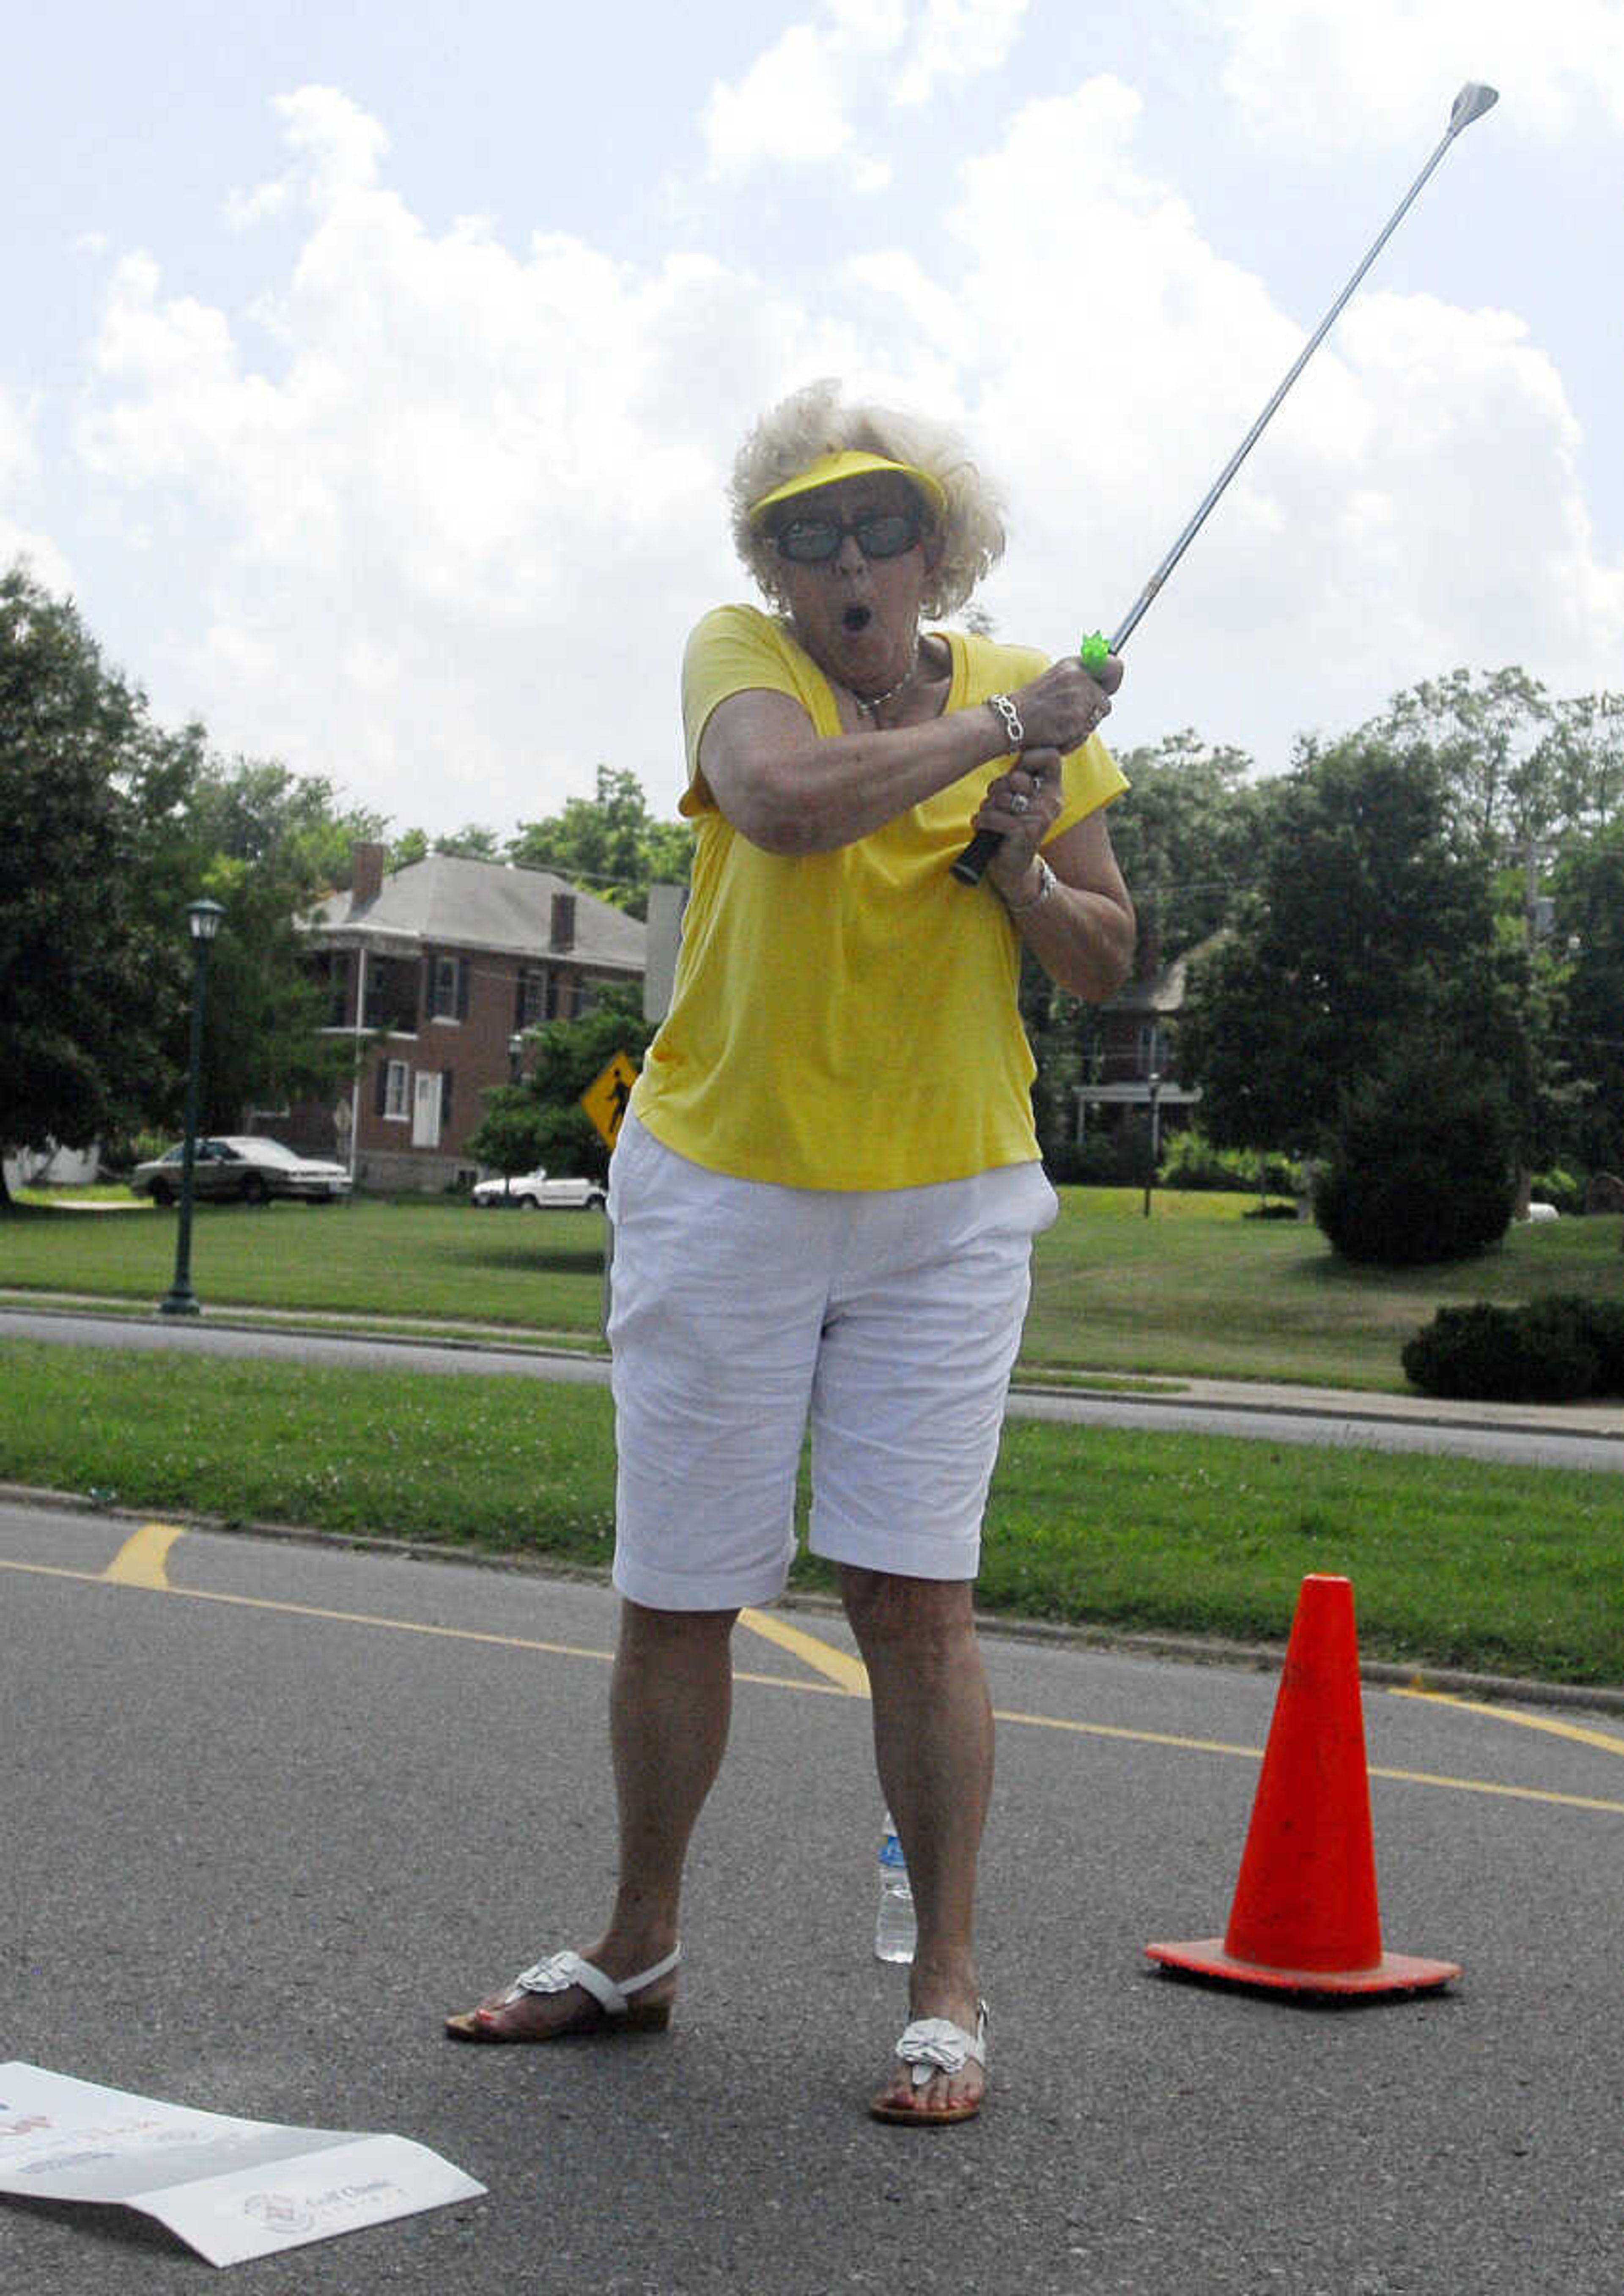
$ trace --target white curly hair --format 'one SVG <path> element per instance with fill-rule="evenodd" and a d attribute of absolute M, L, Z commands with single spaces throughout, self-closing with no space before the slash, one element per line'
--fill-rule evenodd
<path fill-rule="evenodd" d="M 937 554 L 921 604 L 932 619 L 956 613 L 1002 556 L 1005 541 L 1002 498 L 972 458 L 963 439 L 947 427 L 895 409 L 862 402 L 844 403 L 839 381 L 825 378 L 803 387 L 770 409 L 755 425 L 735 458 L 729 489 L 732 530 L 739 556 L 764 594 L 776 604 L 783 603 L 778 583 L 779 562 L 768 532 L 751 520 L 751 506 L 828 452 L 859 450 L 918 467 L 937 479 L 946 496 L 947 512 L 931 521 Z"/>

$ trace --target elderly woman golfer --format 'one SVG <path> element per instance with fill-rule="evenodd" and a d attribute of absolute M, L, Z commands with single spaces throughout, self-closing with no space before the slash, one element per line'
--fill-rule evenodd
<path fill-rule="evenodd" d="M 608 1926 L 585 1953 L 554 1951 L 448 2028 L 466 2040 L 517 2043 L 668 2023 L 678 1985 L 678 1898 L 690 1835 L 722 1759 L 730 1714 L 730 1635 L 739 1611 L 779 1595 L 791 1558 L 797 1465 L 809 1420 L 813 1442 L 812 1550 L 832 1560 L 871 1683 L 877 1771 L 904 1847 L 918 1914 L 907 2023 L 872 2112 L 919 2126 L 971 2119 L 987 2085 L 987 2019 L 972 1953 L 976 1866 L 992 1775 L 992 1718 L 972 1617 L 982 1514 L 1029 1292 L 1029 1242 L 1056 1212 L 1038 1155 L 1016 988 L 1023 947 L 1072 994 L 1103 999 L 1128 971 L 1135 922 L 1102 810 L 1125 783 L 1095 734 L 1120 676 L 921 621 L 960 608 L 1004 546 L 996 500 L 952 435 L 819 384 L 774 409 L 744 444 L 733 473 L 734 539 L 771 610 L 725 605 L 699 622 L 685 652 L 683 704 L 697 851 L 675 997 L 635 1091 L 611 1167 L 612 1339 L 619 1460 L 616 1586 L 623 1599 L 610 1716 L 619 1821 L 619 1887 Z M 956 882 L 949 866 L 976 827 L 1002 839 L 980 887 Z"/>

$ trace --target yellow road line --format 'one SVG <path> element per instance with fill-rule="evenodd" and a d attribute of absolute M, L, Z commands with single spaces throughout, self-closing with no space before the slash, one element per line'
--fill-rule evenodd
<path fill-rule="evenodd" d="M 1410 1687 L 1393 1689 L 1391 1695 L 1452 1706 L 1501 1720 L 1517 1726 L 1540 1731 L 1624 1757 L 1624 1738 L 1588 1727 L 1451 1694 Z"/>
<path fill-rule="evenodd" d="M 1034 1727 L 1261 1761 L 1264 1749 L 996 1709 L 996 1720 Z M 1371 1765 L 1366 1774 L 1372 1779 L 1448 1788 L 1456 1791 L 1624 1815 L 1624 1801 L 1566 1794 L 1555 1792 Z"/>
<path fill-rule="evenodd" d="M 168 1590 L 167 1557 L 174 1546 L 185 1534 L 182 1528 L 150 1521 L 128 1537 L 102 1576 L 111 1582 Z"/>
<path fill-rule="evenodd" d="M 1448 1789 L 1452 1791 L 1524 1800 L 1624 1816 L 1624 1802 L 1496 1783 L 1373 1766 L 1369 1771 L 1370 1778 Z"/>
<path fill-rule="evenodd" d="M 1016 1710 L 995 1710 L 995 1719 L 1001 1722 L 1112 1740 L 1261 1760 L 1262 1748 L 1042 1715 Z"/>
<path fill-rule="evenodd" d="M 357 1613 L 278 1600 L 160 1584 L 131 1578 L 113 1579 L 110 1571 L 95 1572 L 0 1558 L 0 1570 L 91 1585 L 113 1583 L 135 1586 L 176 1599 L 245 1609 L 331 1623 L 470 1643 L 520 1652 L 612 1663 L 614 1652 L 607 1650 L 373 1614 Z M 734 1679 L 742 1683 L 791 1689 L 812 1694 L 849 1695 L 832 1683 L 806 1681 L 803 1677 L 765 1675 L 735 1669 Z"/>
<path fill-rule="evenodd" d="M 611 1662 L 611 1651 L 372 1614 L 356 1613 L 267 1598 L 127 1580 L 110 1581 L 108 1574 L 0 1558 L 0 1570 L 86 1584 L 134 1584 L 172 1598 L 349 1626 L 469 1643 L 531 1653 Z M 1261 1748 L 999 1709 L 995 1718 L 1009 1725 L 1259 1761 Z M 1370 1777 L 1624 1816 L 1624 1802 L 1395 1768 L 1372 1767 Z M 849 1698 L 854 1694 L 843 1683 L 775 1676 L 735 1669 L 734 1681 L 815 1695 Z"/>
<path fill-rule="evenodd" d="M 836 1647 L 792 1626 L 773 1615 L 747 1608 L 740 1612 L 739 1623 L 762 1637 L 793 1653 L 849 1693 L 865 1700 L 871 1695 L 868 1677 L 865 1665 Z"/>

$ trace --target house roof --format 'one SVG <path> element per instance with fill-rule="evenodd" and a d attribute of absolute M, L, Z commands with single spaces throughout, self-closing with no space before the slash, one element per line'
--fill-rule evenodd
<path fill-rule="evenodd" d="M 593 968 L 641 974 L 646 959 L 644 923 L 550 872 L 434 852 L 384 877 L 376 898 L 357 902 L 350 891 L 332 895 L 307 917 L 304 929 L 319 945 L 343 947 L 363 942 L 393 955 L 410 955 L 425 947 L 472 948 L 533 957 L 550 954 Z M 561 893 L 575 897 L 574 938 L 567 949 L 554 942 L 554 898 Z"/>
<path fill-rule="evenodd" d="M 1101 1009 L 1118 1013 L 1174 1013 L 1181 1010 L 1185 1000 L 1188 957 L 1182 955 L 1146 975 L 1133 977 L 1104 1002 Z"/>
<path fill-rule="evenodd" d="M 1104 1011 L 1130 1013 L 1174 1014 L 1181 1011 L 1186 999 L 1189 964 L 1215 947 L 1221 935 L 1215 933 L 1187 949 L 1168 964 L 1133 977 L 1100 1007 Z"/>

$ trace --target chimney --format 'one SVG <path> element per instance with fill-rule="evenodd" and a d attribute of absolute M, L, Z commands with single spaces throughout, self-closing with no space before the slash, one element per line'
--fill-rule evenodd
<path fill-rule="evenodd" d="M 551 911 L 550 947 L 562 953 L 573 949 L 575 943 L 576 923 L 576 895 L 572 892 L 562 892 L 552 895 Z"/>
<path fill-rule="evenodd" d="M 358 841 L 352 844 L 351 912 L 372 905 L 381 894 L 386 850 L 381 842 Z"/>

